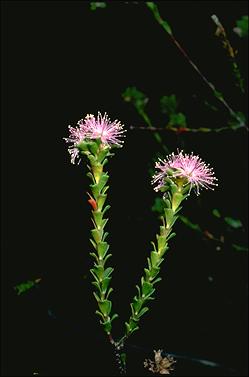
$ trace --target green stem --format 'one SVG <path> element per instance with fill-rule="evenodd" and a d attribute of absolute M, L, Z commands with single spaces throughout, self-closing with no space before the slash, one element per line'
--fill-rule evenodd
<path fill-rule="evenodd" d="M 112 321 L 117 317 L 117 313 L 112 316 L 111 317 L 112 303 L 109 296 L 113 289 L 109 287 L 111 279 L 111 275 L 113 271 L 113 267 L 106 267 L 106 262 L 112 255 L 108 253 L 109 245 L 106 240 L 108 233 L 104 231 L 108 219 L 104 217 L 105 212 L 110 208 L 109 204 L 105 206 L 105 202 L 107 197 L 106 193 L 108 189 L 107 183 L 109 179 L 109 175 L 103 169 L 109 155 L 109 148 L 104 147 L 100 142 L 89 142 L 83 153 L 86 154 L 90 162 L 88 177 L 89 176 L 93 182 L 90 186 L 91 192 L 89 202 L 92 207 L 92 221 L 94 226 L 91 232 L 92 237 L 90 240 L 94 248 L 94 252 L 90 253 L 94 260 L 93 268 L 90 270 L 94 278 L 93 284 L 96 288 L 94 294 L 96 300 L 98 304 L 98 309 L 96 312 L 101 318 L 100 322 L 103 326 L 108 335 L 109 339 L 112 344 L 114 343 L 111 333 L 112 325 Z"/>
<path fill-rule="evenodd" d="M 154 285 L 162 279 L 158 277 L 163 260 L 164 255 L 168 249 L 168 241 L 175 235 L 172 231 L 172 227 L 177 219 L 177 213 L 179 210 L 179 205 L 185 197 L 182 191 L 182 186 L 177 186 L 171 182 L 170 187 L 171 193 L 168 193 L 168 199 L 165 199 L 165 208 L 164 215 L 162 218 L 163 225 L 160 226 L 160 232 L 156 235 L 157 243 L 152 242 L 153 249 L 150 253 L 150 255 L 147 259 L 148 263 L 147 268 L 144 269 L 145 274 L 141 279 L 141 284 L 136 286 L 138 292 L 130 305 L 131 307 L 131 315 L 127 323 L 125 323 L 126 327 L 126 332 L 124 337 L 118 342 L 122 343 L 135 331 L 139 329 L 139 325 L 140 318 L 150 309 L 144 304 L 147 302 L 154 299 L 153 295 L 155 291 Z"/>

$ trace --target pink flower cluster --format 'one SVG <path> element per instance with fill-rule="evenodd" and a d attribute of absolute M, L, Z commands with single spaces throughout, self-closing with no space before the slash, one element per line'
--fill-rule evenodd
<path fill-rule="evenodd" d="M 126 130 L 123 130 L 123 126 L 120 121 L 116 120 L 111 122 L 106 113 L 102 116 L 99 111 L 96 119 L 93 114 L 88 114 L 85 118 L 78 121 L 78 127 L 69 126 L 69 130 L 70 134 L 68 138 L 64 138 L 67 143 L 73 143 L 68 149 L 71 156 L 71 161 L 74 165 L 76 158 L 80 157 L 79 156 L 79 151 L 78 146 L 83 140 L 88 139 L 100 139 L 102 143 L 109 147 L 113 146 L 113 145 L 121 147 L 123 142 L 120 138 L 124 136 L 123 134 Z"/>
<path fill-rule="evenodd" d="M 165 186 L 165 178 L 181 178 L 185 180 L 184 186 L 190 185 L 189 194 L 191 190 L 194 186 L 197 196 L 198 194 L 199 196 L 201 188 L 210 189 L 214 189 L 213 186 L 217 186 L 217 179 L 214 175 L 213 169 L 208 166 L 210 165 L 204 163 L 199 156 L 195 156 L 192 152 L 190 155 L 182 153 L 184 152 L 182 150 L 175 155 L 174 152 L 163 160 L 159 159 L 155 166 L 155 168 L 159 170 L 153 177 L 152 184 L 156 184 L 154 190 L 158 191 Z"/>

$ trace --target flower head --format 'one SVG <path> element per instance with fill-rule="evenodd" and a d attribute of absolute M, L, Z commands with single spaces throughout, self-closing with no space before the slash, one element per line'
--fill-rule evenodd
<path fill-rule="evenodd" d="M 83 119 L 79 120 L 76 127 L 69 126 L 70 134 L 68 138 L 64 138 L 67 143 L 72 143 L 68 150 L 71 156 L 71 162 L 75 164 L 75 159 L 79 157 L 79 150 L 78 146 L 82 141 L 92 139 L 100 139 L 102 144 L 108 147 L 117 146 L 121 148 L 123 141 L 119 139 L 125 135 L 122 134 L 126 131 L 123 130 L 123 126 L 120 121 L 116 120 L 112 122 L 108 117 L 106 113 L 102 116 L 99 111 L 96 118 L 93 114 L 89 114 Z"/>
<path fill-rule="evenodd" d="M 180 184 L 184 187 L 189 185 L 189 193 L 194 186 L 197 195 L 199 195 L 201 188 L 212 189 L 214 188 L 211 186 L 217 186 L 217 179 L 214 175 L 213 169 L 208 166 L 210 165 L 204 163 L 199 156 L 194 156 L 192 152 L 189 156 L 189 154 L 184 154 L 182 150 L 175 155 L 174 152 L 163 160 L 159 159 L 155 166 L 158 170 L 160 171 L 153 176 L 152 184 L 156 184 L 154 191 L 158 191 L 165 186 L 165 179 L 168 178 L 172 179 L 176 184 Z"/>

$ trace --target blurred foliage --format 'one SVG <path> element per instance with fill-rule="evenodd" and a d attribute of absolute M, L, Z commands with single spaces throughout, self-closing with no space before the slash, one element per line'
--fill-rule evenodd
<path fill-rule="evenodd" d="M 216 15 L 212 15 L 212 19 L 216 25 L 216 30 L 215 35 L 221 39 L 223 47 L 226 50 L 232 64 L 232 68 L 235 79 L 235 83 L 240 89 L 243 94 L 245 92 L 244 87 L 244 80 L 242 79 L 240 71 L 235 57 L 236 57 L 237 52 L 232 46 L 227 36 L 227 34 L 224 27 Z"/>
<path fill-rule="evenodd" d="M 177 97 L 173 94 L 169 96 L 163 96 L 160 100 L 161 113 L 168 115 L 169 118 L 168 127 L 174 127 L 172 126 L 179 127 L 186 127 L 186 117 L 183 113 L 179 112 L 177 112 L 178 104 L 176 98 Z"/>
<path fill-rule="evenodd" d="M 107 5 L 106 2 L 90 2 L 90 9 L 93 11 L 100 8 L 106 8 Z"/>
<path fill-rule="evenodd" d="M 236 26 L 233 30 L 238 36 L 243 38 L 244 37 L 248 37 L 248 15 L 244 15 L 246 16 L 242 16 L 241 19 L 237 20 L 236 22 Z"/>
<path fill-rule="evenodd" d="M 36 285 L 41 281 L 41 278 L 37 278 L 37 279 L 33 281 L 31 280 L 21 283 L 15 286 L 14 288 L 17 292 L 17 295 L 20 295 L 26 292 Z"/>

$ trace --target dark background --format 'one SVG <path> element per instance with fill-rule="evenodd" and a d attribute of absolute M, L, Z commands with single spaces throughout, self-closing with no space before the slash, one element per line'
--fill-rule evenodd
<path fill-rule="evenodd" d="M 176 94 L 191 127 L 216 127 L 227 125 L 228 114 L 178 51 L 143 3 L 109 2 L 107 8 L 92 12 L 87 1 L 2 1 L 3 46 L 3 136 L 2 140 L 3 162 L 2 282 L 3 300 L 3 375 L 30 376 L 35 372 L 42 376 L 81 375 L 101 376 L 115 373 L 110 368 L 111 350 L 94 313 L 96 307 L 92 294 L 89 249 L 90 212 L 86 192 L 88 188 L 85 165 L 72 166 L 63 138 L 68 135 L 67 124 L 73 125 L 88 113 L 107 112 L 112 120 L 119 118 L 128 130 L 124 146 L 109 163 L 108 169 L 111 175 L 109 196 L 110 210 L 108 228 L 112 254 L 111 264 L 115 267 L 112 284 L 114 309 L 121 316 L 114 324 L 114 336 L 122 335 L 122 324 L 129 316 L 129 302 L 143 270 L 150 241 L 154 239 L 159 224 L 156 215 L 150 212 L 155 196 L 151 187 L 148 169 L 152 166 L 152 159 L 160 148 L 149 131 L 129 130 L 129 126 L 143 125 L 134 108 L 122 100 L 121 94 L 127 86 L 134 85 L 149 96 L 148 111 L 156 125 L 162 125 L 163 119 L 160 113 L 159 100 L 162 95 Z M 162 270 L 163 281 L 157 287 L 156 300 L 151 303 L 151 309 L 141 322 L 141 328 L 129 341 L 141 349 L 135 359 L 148 350 L 150 358 L 154 349 L 162 348 L 170 353 L 211 360 L 234 370 L 235 375 L 247 375 L 247 253 L 233 251 L 234 233 L 229 234 L 230 240 L 218 252 L 216 243 L 205 240 L 179 222 L 175 227 L 177 237 L 173 240 Z M 247 112 L 246 100 L 234 85 L 228 58 L 214 34 L 215 27 L 209 16 L 216 14 L 224 24 L 232 43 L 238 50 L 238 62 L 247 84 L 247 42 L 231 32 L 236 20 L 248 12 L 246 1 L 158 1 L 162 16 L 168 20 L 176 36 L 199 67 L 224 95 L 235 111 Z M 184 134 L 180 136 L 167 132 L 160 133 L 171 152 L 183 147 L 187 153 L 193 151 L 213 166 L 220 183 L 216 191 L 203 192 L 199 200 L 193 195 L 184 205 L 183 214 L 215 233 L 217 224 L 210 214 L 213 208 L 218 208 L 223 215 L 239 218 L 247 230 L 247 191 L 247 134 L 245 130 L 215 134 Z M 175 375 L 228 375 L 226 370 L 198 369 L 179 360 Z M 18 296 L 13 287 L 22 282 L 42 277 L 38 287 Z M 204 99 L 210 102 L 220 110 L 215 113 L 203 106 Z M 246 243 L 246 232 L 240 234 L 239 243 Z"/>

